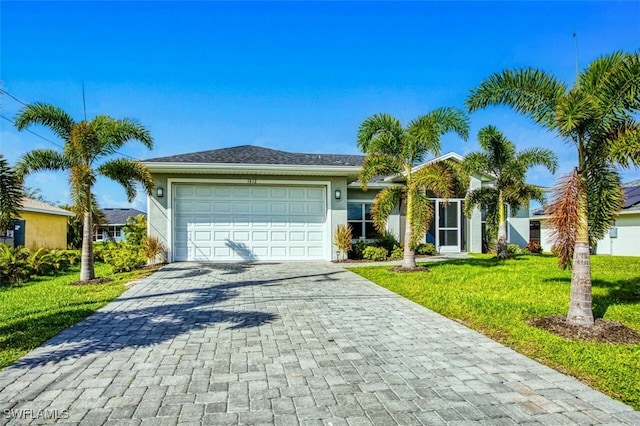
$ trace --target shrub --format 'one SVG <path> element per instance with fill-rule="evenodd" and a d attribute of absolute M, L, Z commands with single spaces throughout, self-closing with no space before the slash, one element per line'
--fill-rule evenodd
<path fill-rule="evenodd" d="M 374 245 L 377 247 L 383 247 L 388 251 L 386 252 L 391 252 L 393 251 L 395 247 L 399 245 L 399 243 L 395 237 L 391 234 L 390 233 L 386 233 L 386 234 L 375 241 Z"/>
<path fill-rule="evenodd" d="M 143 240 L 147 234 L 147 224 L 146 217 L 141 214 L 135 217 L 129 217 L 123 227 L 123 230 L 125 234 L 125 239 L 127 243 L 140 247 L 143 243 Z"/>
<path fill-rule="evenodd" d="M 359 239 L 356 243 L 352 244 L 351 250 L 348 253 L 348 257 L 351 259 L 363 259 L 364 250 L 368 247 L 372 246 L 372 243 L 363 239 Z"/>
<path fill-rule="evenodd" d="M 538 242 L 529 242 L 527 248 L 530 253 L 542 254 L 543 250 L 540 243 Z"/>
<path fill-rule="evenodd" d="M 521 247 L 516 244 L 508 244 L 507 247 L 507 252 L 510 254 L 521 254 L 522 252 Z"/>
<path fill-rule="evenodd" d="M 29 261 L 30 251 L 23 247 L 14 248 L 0 243 L 0 286 L 5 286 L 22 283 L 28 280 L 34 273 L 34 269 L 30 266 Z"/>
<path fill-rule="evenodd" d="M 146 259 L 142 250 L 138 247 L 128 244 L 121 244 L 113 248 L 106 250 L 103 254 L 104 260 L 112 269 L 114 273 L 131 271 L 131 270 L 139 268 L 145 265 Z"/>
<path fill-rule="evenodd" d="M 166 249 L 163 243 L 159 239 L 158 237 L 152 236 L 146 236 L 143 240 L 142 249 L 143 253 L 147 260 L 147 264 L 156 264 L 158 256 L 164 256 Z"/>
<path fill-rule="evenodd" d="M 395 260 L 399 260 L 404 258 L 404 248 L 398 245 L 393 248 L 393 249 L 390 254 L 390 259 Z"/>
<path fill-rule="evenodd" d="M 364 249 L 363 254 L 363 258 L 374 261 L 383 261 L 387 259 L 388 255 L 388 251 L 386 248 L 382 247 L 369 246 Z"/>
<path fill-rule="evenodd" d="M 436 255 L 438 254 L 437 250 L 434 244 L 430 243 L 421 243 L 416 249 L 416 253 L 422 255 L 427 255 L 431 256 Z"/>
<path fill-rule="evenodd" d="M 344 257 L 351 250 L 352 246 L 352 229 L 350 225 L 346 224 L 338 224 L 333 236 L 333 242 Z"/>

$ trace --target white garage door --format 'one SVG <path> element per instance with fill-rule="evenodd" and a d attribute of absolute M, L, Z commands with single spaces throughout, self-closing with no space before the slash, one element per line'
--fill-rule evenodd
<path fill-rule="evenodd" d="M 319 260 L 326 260 L 328 239 L 327 230 L 326 186 L 274 186 L 176 185 L 174 201 L 174 260 L 182 261 Z"/>

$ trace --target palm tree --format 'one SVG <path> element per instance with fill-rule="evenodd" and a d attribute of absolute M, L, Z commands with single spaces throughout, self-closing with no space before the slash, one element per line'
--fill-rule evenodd
<path fill-rule="evenodd" d="M 122 158 L 112 159 L 98 164 L 99 161 L 116 153 L 127 141 L 138 140 L 151 150 L 153 142 L 149 131 L 140 124 L 128 118 L 117 120 L 105 115 L 99 115 L 89 121 L 85 120 L 77 122 L 61 109 L 53 105 L 42 103 L 34 103 L 21 110 L 15 120 L 15 125 L 19 131 L 37 123 L 48 127 L 65 142 L 61 152 L 53 150 L 35 150 L 25 154 L 19 162 L 17 168 L 19 175 L 23 176 L 28 173 L 43 170 L 68 170 L 72 201 L 75 210 L 82 213 L 84 217 L 82 241 L 82 253 L 80 281 L 87 281 L 95 278 L 92 241 L 92 206 L 97 205 L 92 189 L 98 174 L 110 178 L 123 186 L 131 203 L 137 194 L 136 183 L 141 184 L 149 195 L 154 185 L 150 174 L 144 163 Z"/>
<path fill-rule="evenodd" d="M 14 170 L 10 166 L 4 157 L 0 153 L 0 232 L 6 231 L 11 227 L 13 219 L 18 218 L 20 209 L 22 205 L 22 200 L 23 194 L 21 181 Z"/>
<path fill-rule="evenodd" d="M 544 202 L 543 192 L 542 188 L 527 184 L 525 180 L 527 170 L 536 165 L 543 165 L 554 174 L 557 168 L 557 158 L 551 150 L 539 148 L 532 148 L 516 153 L 515 145 L 509 140 L 494 126 L 488 126 L 481 129 L 478 134 L 478 140 L 483 152 L 474 152 L 467 155 L 463 163 L 463 169 L 470 174 L 476 173 L 490 176 L 496 179 L 494 185 L 471 190 L 467 194 L 465 202 L 465 211 L 468 215 L 476 207 L 486 207 L 489 235 L 493 237 L 497 236 L 497 259 L 504 259 L 508 258 L 507 245 L 506 220 L 505 203 L 510 206 L 511 211 L 515 211 L 533 199 Z"/>
<path fill-rule="evenodd" d="M 591 290 L 590 245 L 599 239 L 614 222 L 621 205 L 623 195 L 615 165 L 626 167 L 640 164 L 640 125 L 637 120 L 637 113 L 640 108 L 640 68 L 639 51 L 633 53 L 617 52 L 598 58 L 579 74 L 575 83 L 571 88 L 550 74 L 531 68 L 508 70 L 491 75 L 472 91 L 466 102 L 470 112 L 491 105 L 506 105 L 531 118 L 537 123 L 558 133 L 560 137 L 576 146 L 578 163 L 570 174 L 561 180 L 561 186 L 556 190 L 550 211 L 555 229 L 561 267 L 572 266 L 570 305 L 567 320 L 569 324 L 590 326 L 594 324 Z"/>
<path fill-rule="evenodd" d="M 357 136 L 357 144 L 366 157 L 360 173 L 361 187 L 366 191 L 370 179 L 377 175 L 404 175 L 405 185 L 401 186 L 397 185 L 386 188 L 377 195 L 371 211 L 377 228 L 384 231 L 384 223 L 394 207 L 404 199 L 406 210 L 406 221 L 404 241 L 404 258 L 402 268 L 411 269 L 416 267 L 414 249 L 428 228 L 430 204 L 426 196 L 426 190 L 431 190 L 442 196 L 450 196 L 450 189 L 453 184 L 453 173 L 444 165 L 435 165 L 421 168 L 419 172 L 414 172 L 414 168 L 429 153 L 439 155 L 441 147 L 440 137 L 446 133 L 453 131 L 466 141 L 468 135 L 469 119 L 462 111 L 452 108 L 439 108 L 412 121 L 404 129 L 397 119 L 388 114 L 375 114 L 368 118 L 360 125 Z"/>

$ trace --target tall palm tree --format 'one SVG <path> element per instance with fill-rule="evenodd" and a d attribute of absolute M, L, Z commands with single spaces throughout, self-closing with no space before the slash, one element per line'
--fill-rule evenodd
<path fill-rule="evenodd" d="M 472 91 L 466 102 L 470 112 L 491 105 L 506 105 L 531 118 L 537 123 L 558 133 L 560 137 L 576 147 L 578 164 L 570 174 L 561 180 L 561 186 L 556 190 L 550 211 L 555 229 L 561 267 L 572 266 L 570 305 L 567 320 L 569 324 L 590 326 L 594 324 L 591 290 L 590 245 L 599 239 L 614 222 L 623 198 L 619 176 L 614 166 L 627 167 L 640 164 L 640 125 L 637 120 L 637 113 L 640 109 L 640 68 L 639 51 L 631 53 L 617 52 L 598 58 L 578 75 L 573 87 L 569 87 L 555 77 L 540 70 L 530 68 L 509 70 L 493 74 Z"/>
<path fill-rule="evenodd" d="M 406 182 L 404 186 L 393 186 L 381 191 L 376 197 L 372 211 L 378 229 L 384 229 L 384 223 L 393 208 L 404 198 L 406 207 L 406 221 L 404 241 L 404 258 L 402 267 L 406 269 L 416 268 L 414 248 L 428 228 L 428 222 L 432 216 L 427 214 L 430 207 L 425 191 L 429 189 L 442 195 L 450 194 L 445 190 L 452 185 L 452 174 L 445 173 L 445 165 L 422 168 L 420 173 L 414 171 L 414 167 L 429 153 L 439 155 L 441 148 L 440 137 L 451 130 L 465 140 L 468 138 L 469 119 L 461 110 L 450 108 L 439 108 L 412 121 L 404 129 L 397 119 L 388 114 L 375 114 L 368 118 L 360 125 L 357 136 L 357 144 L 366 157 L 360 173 L 360 179 L 363 190 L 367 190 L 369 180 L 376 175 L 403 175 Z M 437 169 L 442 169 L 442 175 L 437 175 Z"/>
<path fill-rule="evenodd" d="M 22 205 L 22 200 L 23 194 L 22 187 L 22 183 L 17 174 L 9 165 L 5 158 L 0 153 L 0 232 L 6 231 L 10 228 L 14 219 L 19 217 L 19 211 Z"/>
<path fill-rule="evenodd" d="M 18 164 L 17 171 L 22 176 L 28 173 L 43 170 L 61 170 L 68 171 L 72 202 L 76 211 L 82 212 L 84 217 L 82 241 L 82 254 L 80 280 L 87 281 L 95 278 L 93 256 L 91 207 L 97 204 L 92 189 L 98 175 L 108 177 L 123 186 L 131 203 L 137 194 L 136 183 L 141 183 L 147 193 L 151 194 L 153 187 L 153 181 L 147 167 L 142 162 L 121 158 L 111 159 L 98 164 L 102 160 L 115 154 L 127 141 L 138 140 L 151 150 L 154 142 L 148 130 L 140 124 L 128 118 L 117 120 L 105 115 L 99 115 L 89 121 L 85 120 L 76 123 L 68 114 L 58 107 L 43 103 L 35 103 L 27 106 L 19 112 L 15 120 L 15 125 L 19 131 L 31 125 L 40 124 L 48 127 L 65 142 L 61 152 L 53 150 L 34 150 L 24 155 Z"/>
<path fill-rule="evenodd" d="M 532 148 L 517 153 L 514 143 L 509 140 L 495 126 L 487 126 L 479 130 L 478 140 L 483 152 L 475 152 L 468 154 L 463 162 L 463 169 L 470 174 L 476 173 L 491 176 L 496 179 L 494 185 L 471 190 L 467 194 L 465 202 L 465 208 L 467 215 L 476 207 L 485 207 L 489 234 L 493 237 L 497 236 L 497 258 L 502 259 L 508 258 L 507 245 L 506 218 L 505 203 L 510 206 L 511 211 L 515 211 L 522 206 L 526 206 L 532 198 L 544 203 L 543 192 L 542 188 L 525 183 L 527 169 L 537 165 L 545 166 L 551 173 L 555 173 L 557 166 L 557 158 L 551 150 L 540 148 Z"/>

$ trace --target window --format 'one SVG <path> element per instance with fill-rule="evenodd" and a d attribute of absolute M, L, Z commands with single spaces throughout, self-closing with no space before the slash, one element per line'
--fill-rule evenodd
<path fill-rule="evenodd" d="M 372 204 L 368 203 L 348 203 L 347 215 L 348 223 L 352 228 L 352 235 L 354 239 L 366 238 L 367 239 L 375 239 L 380 238 L 380 235 L 375 228 L 373 222 L 371 215 L 371 208 Z"/>

